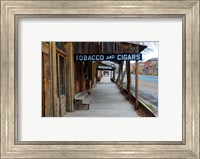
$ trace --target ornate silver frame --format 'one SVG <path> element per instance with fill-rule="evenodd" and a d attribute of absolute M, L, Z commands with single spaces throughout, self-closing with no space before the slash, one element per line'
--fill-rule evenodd
<path fill-rule="evenodd" d="M 199 135 L 199 49 L 199 11 L 200 4 L 199 0 L 179 0 L 175 1 L 171 0 L 162 1 L 160 0 L 150 1 L 146 0 L 142 1 L 58 1 L 35 1 L 1 0 L 1 68 L 1 116 L 1 158 L 200 158 Z M 183 142 L 105 142 L 31 142 L 19 142 L 17 139 L 17 88 L 17 43 L 16 39 L 17 35 L 17 20 L 21 17 L 66 17 L 136 17 L 140 18 L 147 17 L 157 18 L 168 17 L 180 17 L 183 21 L 183 98 L 183 105 L 184 109 L 183 114 Z"/>

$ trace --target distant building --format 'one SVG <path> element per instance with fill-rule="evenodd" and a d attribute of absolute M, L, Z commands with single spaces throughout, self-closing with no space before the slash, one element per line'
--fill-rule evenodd
<path fill-rule="evenodd" d="M 157 76 L 158 74 L 158 58 L 152 58 L 145 62 L 138 62 L 138 73 L 141 75 L 152 75 Z M 134 74 L 135 74 L 135 63 L 134 65 L 133 63 L 131 72 Z"/>
<path fill-rule="evenodd" d="M 144 71 L 146 75 L 152 75 L 157 76 L 158 74 L 158 58 L 154 58 L 150 59 L 148 61 L 144 62 Z"/>
<path fill-rule="evenodd" d="M 145 66 L 144 68 L 145 65 L 144 62 L 138 62 L 138 74 L 142 75 L 145 74 L 144 70 Z M 134 75 L 135 73 L 135 62 L 132 66 L 132 69 L 131 71 Z"/>

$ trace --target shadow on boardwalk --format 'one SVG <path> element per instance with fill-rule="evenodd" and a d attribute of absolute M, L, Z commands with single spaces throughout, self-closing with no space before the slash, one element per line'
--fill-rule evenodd
<path fill-rule="evenodd" d="M 139 117 L 135 110 L 134 111 L 134 106 L 126 100 L 124 96 L 120 93 L 120 91 L 115 84 L 110 81 L 109 77 L 103 77 L 101 81 L 97 83 L 96 87 L 92 89 L 92 97 L 93 97 L 89 110 L 77 110 L 73 112 L 67 112 L 64 117 Z"/>

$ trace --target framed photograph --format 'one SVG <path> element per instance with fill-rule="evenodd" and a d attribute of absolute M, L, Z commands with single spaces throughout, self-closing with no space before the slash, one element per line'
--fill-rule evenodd
<path fill-rule="evenodd" d="M 1 158 L 196 158 L 200 157 L 199 143 L 200 139 L 199 130 L 199 59 L 199 0 L 188 1 L 130 1 L 36 1 L 1 0 L 1 63 L 0 67 L 1 73 Z"/>
<path fill-rule="evenodd" d="M 150 41 L 130 42 L 126 41 L 122 42 L 118 41 L 112 42 L 102 42 L 98 41 L 94 42 L 42 42 L 42 117 L 158 117 L 158 53 L 159 43 L 156 41 Z M 51 59 L 55 57 L 56 60 Z"/>

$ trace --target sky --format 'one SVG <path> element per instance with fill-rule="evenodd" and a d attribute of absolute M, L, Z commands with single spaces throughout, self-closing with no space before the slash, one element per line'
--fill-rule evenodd
<path fill-rule="evenodd" d="M 135 42 L 138 44 L 145 45 L 148 47 L 140 53 L 142 53 L 142 59 L 143 59 L 142 61 L 144 62 L 152 58 L 158 58 L 159 43 L 160 42 Z M 131 63 L 135 63 L 135 61 L 131 61 Z"/>
<path fill-rule="evenodd" d="M 144 62 L 152 58 L 158 58 L 158 51 L 153 51 L 146 54 L 143 54 L 142 57 L 143 60 L 142 61 Z"/>
<path fill-rule="evenodd" d="M 158 42 L 141 42 L 142 45 L 146 45 L 147 47 L 144 51 L 140 52 L 144 55 L 142 55 L 143 60 L 142 61 L 144 62 L 152 58 L 158 58 L 158 54 L 159 44 Z"/>

